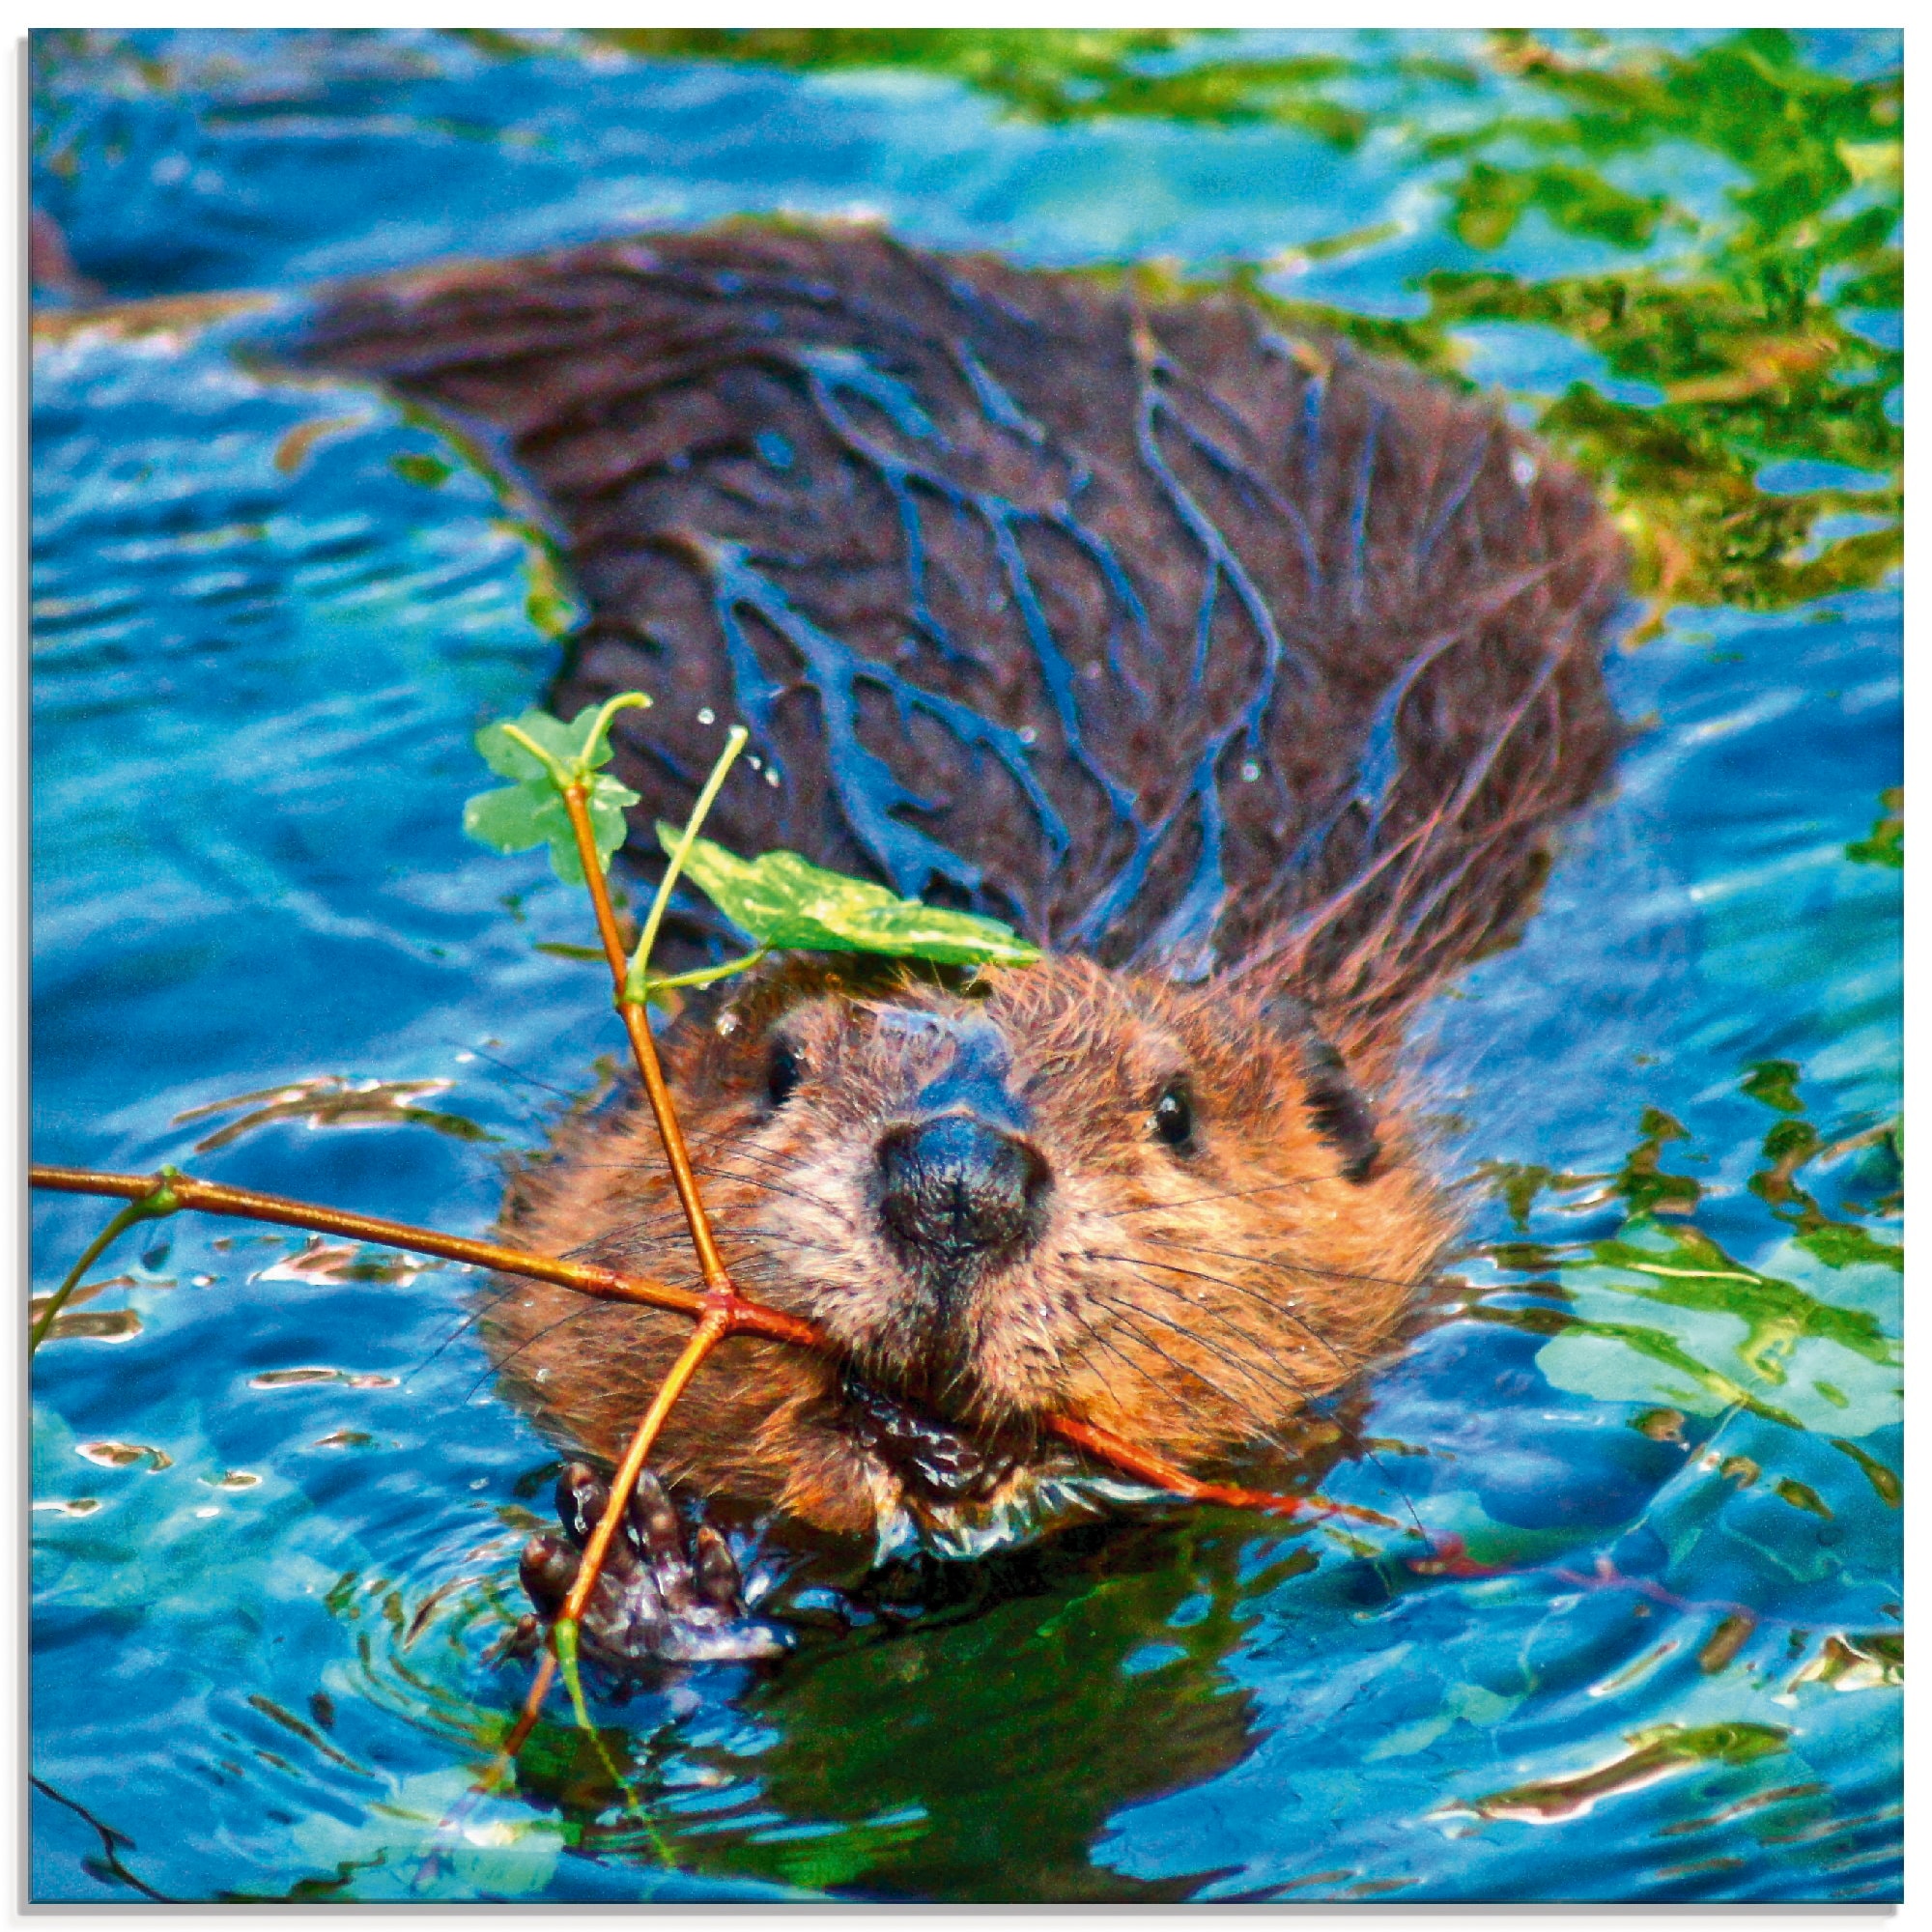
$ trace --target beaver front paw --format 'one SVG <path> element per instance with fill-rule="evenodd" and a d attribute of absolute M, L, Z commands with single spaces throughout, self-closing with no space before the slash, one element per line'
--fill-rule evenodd
<path fill-rule="evenodd" d="M 582 1653 L 617 1673 L 638 1674 L 663 1664 L 771 1659 L 784 1653 L 787 1641 L 775 1627 L 746 1616 L 739 1569 L 724 1537 L 708 1526 L 697 1526 L 687 1543 L 684 1527 L 661 1484 L 648 1470 L 642 1472 L 582 1615 Z M 520 1575 L 526 1590 L 543 1621 L 554 1620 L 577 1578 L 582 1553 L 610 1498 L 609 1485 L 582 1463 L 568 1465 L 557 1480 L 556 1502 L 565 1539 L 534 1535 L 522 1552 Z"/>

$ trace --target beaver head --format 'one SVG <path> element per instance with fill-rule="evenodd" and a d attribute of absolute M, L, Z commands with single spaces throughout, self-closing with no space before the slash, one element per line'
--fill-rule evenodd
<path fill-rule="evenodd" d="M 1041 1464 L 1040 1423 L 1053 1414 L 1099 1425 L 1187 1465 L 1275 1438 L 1309 1400 L 1346 1381 L 1388 1337 L 1445 1237 L 1441 1204 L 1303 1004 L 1294 998 L 1128 976 L 1069 956 L 964 978 L 797 961 L 684 1018 L 667 1042 L 667 1063 L 724 1256 L 744 1292 L 821 1324 L 838 1358 L 819 1362 L 762 1344 L 731 1344 L 762 1358 L 758 1373 L 707 1371 L 664 1449 L 668 1465 L 707 1489 L 762 1497 L 830 1528 L 868 1527 L 898 1507 L 926 1518 L 1023 1487 Z M 530 1178 L 520 1236 L 672 1281 L 695 1277 L 648 1113 L 640 1108 L 577 1131 L 553 1169 Z M 505 1368 L 574 1440 L 628 1432 L 609 1399 L 666 1321 L 633 1309 L 584 1309 L 552 1336 L 537 1329 L 559 1312 L 530 1290 L 528 1321 L 509 1322 Z"/>

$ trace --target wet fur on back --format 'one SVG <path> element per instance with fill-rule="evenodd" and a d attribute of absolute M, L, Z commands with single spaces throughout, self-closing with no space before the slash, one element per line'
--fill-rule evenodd
<path fill-rule="evenodd" d="M 1449 972 L 1513 933 L 1543 876 L 1552 826 L 1601 786 L 1619 739 L 1598 658 L 1624 579 L 1624 546 L 1581 481 L 1481 402 L 1334 342 L 1292 338 L 1233 298 L 1148 304 L 1090 278 L 916 253 L 877 232 L 739 229 L 598 245 L 521 262 L 433 270 L 341 293 L 321 319 L 311 354 L 497 432 L 555 516 L 590 612 L 553 696 L 560 712 L 631 686 L 653 691 L 658 707 L 621 722 L 619 774 L 645 796 L 636 818 L 681 817 L 732 719 L 751 724 L 761 768 L 733 778 L 712 826 L 734 850 L 786 849 L 1007 919 L 1044 946 L 1191 979 L 1242 970 L 1292 982 L 1322 1009 L 1394 1021 Z"/>

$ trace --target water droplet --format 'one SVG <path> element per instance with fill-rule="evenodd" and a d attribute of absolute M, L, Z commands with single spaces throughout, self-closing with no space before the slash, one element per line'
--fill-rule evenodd
<path fill-rule="evenodd" d="M 1240 768 L 1240 778 L 1245 782 L 1256 782 L 1261 775 L 1259 764 L 1252 759 L 1243 762 Z"/>
<path fill-rule="evenodd" d="M 715 712 L 707 706 L 699 709 L 696 714 L 696 721 L 703 725 L 712 725 L 715 722 Z"/>

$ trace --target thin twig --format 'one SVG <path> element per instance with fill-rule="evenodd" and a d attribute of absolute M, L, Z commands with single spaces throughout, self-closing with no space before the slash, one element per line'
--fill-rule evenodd
<path fill-rule="evenodd" d="M 731 1317 L 724 1310 L 712 1310 L 700 1321 L 682 1353 L 670 1369 L 634 1435 L 615 1474 L 602 1517 L 583 1548 L 576 1579 L 553 1626 L 552 1644 L 540 1665 L 520 1717 L 494 1762 L 474 1788 L 487 1791 L 505 1775 L 536 1723 L 560 1662 L 571 1680 L 576 1674 L 578 1626 L 647 1456 L 673 1404 L 715 1345 L 732 1329 Z M 582 1695 L 573 1683 L 573 1702 L 582 1712 Z"/>
<path fill-rule="evenodd" d="M 162 1217 L 176 1211 L 181 1203 L 171 1189 L 165 1173 L 145 1197 L 132 1200 L 115 1215 L 84 1251 L 33 1323 L 29 1335 L 30 1359 L 51 1330 L 56 1320 L 94 1264 L 127 1229 L 146 1219 Z"/>
<path fill-rule="evenodd" d="M 708 1298 L 734 1299 L 737 1294 L 718 1249 L 701 1200 L 675 1108 L 660 1064 L 645 1006 L 627 997 L 629 965 L 597 855 L 584 786 L 577 781 L 565 786 L 563 797 L 571 820 L 613 984 L 613 993 L 664 1147 L 673 1186 L 686 1217 Z"/>
<path fill-rule="evenodd" d="M 644 1304 L 700 1318 L 709 1307 L 705 1294 L 590 1264 L 559 1260 L 492 1242 L 445 1235 L 438 1231 L 174 1174 L 141 1176 L 35 1164 L 29 1170 L 30 1184 L 36 1188 L 141 1202 L 166 1185 L 182 1207 L 230 1217 L 264 1221 L 361 1240 L 550 1283 L 599 1298 Z M 814 1324 L 738 1294 L 733 1311 L 733 1328 L 812 1348 L 824 1346 L 824 1336 Z"/>

